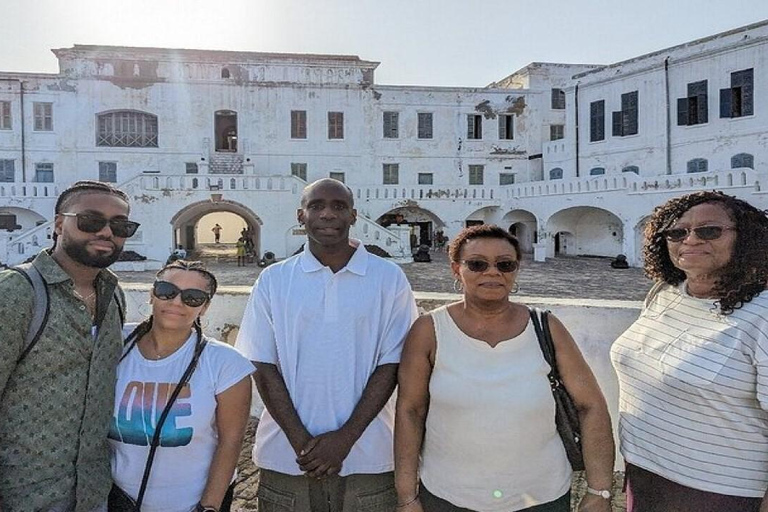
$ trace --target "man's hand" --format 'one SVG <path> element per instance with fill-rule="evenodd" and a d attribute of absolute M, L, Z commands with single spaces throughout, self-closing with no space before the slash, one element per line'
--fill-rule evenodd
<path fill-rule="evenodd" d="M 341 470 L 343 464 L 356 440 L 342 429 L 322 434 L 311 438 L 299 454 L 296 460 L 300 467 L 309 477 L 316 478 L 338 474 Z"/>
<path fill-rule="evenodd" d="M 592 494 L 586 494 L 581 501 L 578 508 L 578 512 L 611 512 L 611 500 L 606 499 Z"/>

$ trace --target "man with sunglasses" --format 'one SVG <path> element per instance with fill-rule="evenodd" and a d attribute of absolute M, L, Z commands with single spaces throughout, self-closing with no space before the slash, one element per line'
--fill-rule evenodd
<path fill-rule="evenodd" d="M 264 269 L 255 285 L 239 331 L 237 346 L 256 366 L 255 381 L 266 408 L 258 425 L 253 460 L 260 469 L 260 483 L 257 493 L 259 510 L 269 510 L 290 499 L 297 511 L 345 512 L 360 510 L 394 510 L 396 502 L 393 474 L 393 450 L 394 404 L 389 401 L 396 384 L 396 374 L 404 338 L 417 315 L 413 294 L 401 268 L 367 252 L 361 241 L 349 239 L 349 229 L 356 219 L 352 192 L 339 181 L 324 178 L 306 187 L 297 214 L 299 223 L 305 227 L 309 240 L 302 253 Z"/>
<path fill-rule="evenodd" d="M 117 286 L 117 277 L 106 268 L 118 259 L 126 239 L 135 233 L 139 225 L 128 220 L 129 204 L 127 194 L 105 183 L 82 181 L 74 184 L 59 196 L 55 209 L 54 247 L 41 252 L 23 274 L 11 269 L 0 273 L 0 433 L 0 510 L 7 512 L 22 510 L 53 512 L 90 512 L 104 510 L 111 483 L 107 434 L 114 404 L 115 368 L 122 349 L 122 293 Z M 41 279 L 48 297 L 47 317 L 36 341 L 29 339 L 34 311 L 38 305 L 33 287 L 27 277 Z"/>

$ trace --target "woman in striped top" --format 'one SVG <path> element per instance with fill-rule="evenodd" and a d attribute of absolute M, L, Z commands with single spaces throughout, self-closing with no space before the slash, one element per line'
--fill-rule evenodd
<path fill-rule="evenodd" d="M 620 448 L 626 461 L 628 512 L 680 512 L 767 511 L 768 465 L 768 291 L 768 219 L 766 213 L 741 200 L 718 192 L 698 192 L 671 200 L 655 210 L 645 229 L 645 271 L 656 282 L 637 321 L 613 344 L 611 356 L 620 381 Z"/>

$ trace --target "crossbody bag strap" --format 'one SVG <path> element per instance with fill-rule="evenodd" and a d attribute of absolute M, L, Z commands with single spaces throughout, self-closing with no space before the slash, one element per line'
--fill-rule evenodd
<path fill-rule="evenodd" d="M 184 386 L 188 383 L 198 363 L 199 359 L 207 341 L 202 335 L 202 331 L 198 329 L 196 346 L 193 358 L 169 399 L 157 423 L 149 452 L 136 502 L 136 509 L 140 510 L 150 475 L 153 462 L 160 440 L 162 428 L 170 410 Z"/>

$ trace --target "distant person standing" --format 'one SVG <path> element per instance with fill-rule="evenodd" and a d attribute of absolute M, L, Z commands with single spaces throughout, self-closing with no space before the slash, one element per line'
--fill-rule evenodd
<path fill-rule="evenodd" d="M 214 240 L 216 244 L 220 243 L 221 232 L 223 228 L 217 223 L 216 223 L 214 227 L 210 230 L 214 233 Z"/>
<path fill-rule="evenodd" d="M 246 254 L 246 243 L 245 238 L 241 236 L 236 243 L 236 247 L 237 265 L 238 267 L 245 266 L 246 260 L 245 262 Z"/>
<path fill-rule="evenodd" d="M 322 179 L 308 186 L 303 193 L 297 221 L 306 227 L 308 242 L 302 253 L 266 268 L 260 275 L 247 306 L 236 345 L 258 367 L 254 379 L 266 408 L 257 429 L 253 461 L 261 469 L 257 494 L 259 510 L 289 510 L 285 503 L 292 503 L 290 510 L 309 512 L 395 511 L 396 501 L 393 473 L 393 451 L 394 403 L 389 400 L 395 387 L 402 342 L 417 313 L 414 297 L 403 271 L 396 265 L 367 252 L 361 241 L 349 239 L 349 229 L 356 219 L 352 193 L 344 184 L 332 179 Z"/>

